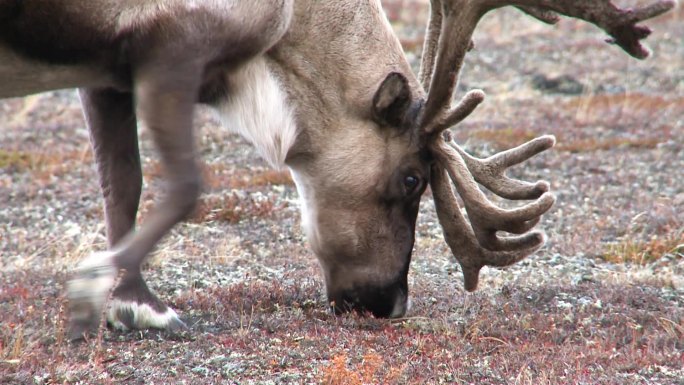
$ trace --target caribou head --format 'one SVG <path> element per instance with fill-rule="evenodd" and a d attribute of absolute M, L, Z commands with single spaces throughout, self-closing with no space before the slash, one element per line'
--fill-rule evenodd
<path fill-rule="evenodd" d="M 331 121 L 332 125 L 343 124 L 330 131 L 329 136 L 318 138 L 325 145 L 313 147 L 314 152 L 305 154 L 301 162 L 295 157 L 290 164 L 303 204 L 303 228 L 323 270 L 329 299 L 337 310 L 360 309 L 368 310 L 377 316 L 401 316 L 406 311 L 408 295 L 407 275 L 414 242 L 415 225 L 421 197 L 429 182 L 432 156 L 428 149 L 420 143 L 414 129 L 422 104 L 422 98 L 412 92 L 406 77 L 399 72 L 390 72 L 385 78 L 374 81 L 375 92 L 348 101 L 358 105 L 351 115 L 348 110 L 340 117 L 341 121 Z"/>
<path fill-rule="evenodd" d="M 304 229 L 323 269 L 329 298 L 337 310 L 364 309 L 378 316 L 401 317 L 408 308 L 407 274 L 414 242 L 414 231 L 420 199 L 427 186 L 431 186 L 438 215 L 447 242 L 461 266 L 467 291 L 475 290 L 482 266 L 507 266 L 538 250 L 545 243 L 544 233 L 533 230 L 541 215 L 551 208 L 555 199 L 546 181 L 531 183 L 506 177 L 506 169 L 554 146 L 555 138 L 546 135 L 486 159 L 473 158 L 444 133 L 464 119 L 485 99 L 481 90 L 470 91 L 453 107 L 452 100 L 465 54 L 472 48 L 471 35 L 481 17 L 491 10 L 510 4 L 548 24 L 558 21 L 557 13 L 586 20 L 605 30 L 628 54 L 643 59 L 648 53 L 639 43 L 650 31 L 635 24 L 669 10 L 675 3 L 666 0 L 637 10 L 619 10 L 608 1 L 484 0 L 432 0 L 419 77 L 414 76 L 377 2 L 298 2 L 289 33 L 268 53 L 272 66 L 291 96 L 300 133 L 287 159 L 303 201 Z M 508 200 L 532 200 L 518 208 L 502 209 L 488 200 L 477 184 Z M 467 217 L 463 213 L 455 194 L 461 197 Z M 316 39 L 304 39 L 305 34 L 314 35 Z"/>

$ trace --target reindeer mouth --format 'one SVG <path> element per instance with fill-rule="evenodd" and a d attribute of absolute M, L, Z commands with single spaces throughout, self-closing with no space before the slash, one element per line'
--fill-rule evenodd
<path fill-rule="evenodd" d="M 384 287 L 372 285 L 359 288 L 355 288 L 329 297 L 332 309 L 337 315 L 350 312 L 369 313 L 378 318 L 398 318 L 403 316 L 410 308 L 410 302 L 408 296 L 408 289 L 406 279 Z"/>

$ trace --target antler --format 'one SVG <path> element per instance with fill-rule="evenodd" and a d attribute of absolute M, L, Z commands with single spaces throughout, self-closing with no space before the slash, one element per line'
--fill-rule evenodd
<path fill-rule="evenodd" d="M 530 231 L 539 221 L 542 214 L 549 210 L 555 200 L 546 181 L 531 183 L 505 177 L 504 170 L 554 146 L 556 140 L 551 136 L 543 136 L 520 146 L 485 159 L 476 158 L 468 154 L 458 145 L 444 140 L 441 132 L 465 119 L 484 99 L 484 93 L 480 90 L 469 91 L 456 106 L 452 107 L 451 102 L 465 55 L 473 47 L 472 34 L 481 17 L 491 10 L 508 5 L 516 6 L 524 12 L 544 22 L 552 24 L 559 20 L 559 14 L 585 20 L 606 31 L 611 37 L 609 42 L 617 44 L 630 55 L 642 59 L 650 54 L 639 42 L 650 34 L 651 29 L 636 24 L 666 12 L 676 5 L 676 0 L 659 0 L 650 5 L 634 9 L 620 9 L 607 0 L 431 0 L 431 14 L 426 35 L 419 78 L 428 95 L 419 122 L 421 133 L 437 160 L 437 164 L 433 167 L 431 184 L 437 212 L 446 240 L 463 269 L 466 290 L 475 290 L 481 266 L 505 266 L 516 262 L 540 248 L 546 239 L 542 232 Z M 491 203 L 478 187 L 477 182 L 505 199 L 535 199 L 531 203 L 509 210 L 500 208 Z M 463 200 L 470 224 L 461 211 L 447 176 L 453 181 L 457 191 Z M 498 232 L 517 234 L 510 236 L 498 236 Z"/>
<path fill-rule="evenodd" d="M 538 198 L 534 201 L 521 207 L 509 210 L 500 208 L 490 202 L 477 185 L 472 172 L 469 168 L 459 152 L 440 139 L 435 144 L 433 150 L 440 164 L 445 168 L 452 180 L 456 181 L 455 188 L 463 199 L 475 235 L 481 246 L 488 250 L 501 251 L 510 251 L 535 247 L 540 238 L 536 233 L 525 234 L 529 230 L 539 221 L 539 217 L 551 207 L 555 201 L 554 195 L 540 189 L 530 189 L 523 182 L 506 179 L 502 179 L 510 182 L 508 187 L 512 187 L 513 191 L 505 191 L 511 195 Z M 534 155 L 533 147 L 528 143 L 511 150 L 515 158 L 524 160 Z M 485 184 L 498 188 L 502 185 L 495 179 L 498 173 L 487 175 L 477 172 L 484 180 Z M 497 236 L 498 230 L 516 234 L 524 234 L 518 237 L 508 237 L 502 238 Z M 484 163 L 474 163 L 480 172 L 485 169 L 480 167 Z M 506 163 L 500 162 L 503 168 L 507 167 Z M 555 139 L 550 139 L 552 145 Z M 475 157 L 470 159 L 476 161 Z"/>
<path fill-rule="evenodd" d="M 429 125 L 436 117 L 444 115 L 443 109 L 448 108 L 456 85 L 465 54 L 472 45 L 472 34 L 479 20 L 488 12 L 494 9 L 509 5 L 515 5 L 532 16 L 547 23 L 555 23 L 558 19 L 557 14 L 578 18 L 591 23 L 607 32 L 611 37 L 608 41 L 617 45 L 634 57 L 642 59 L 649 55 L 649 51 L 641 45 L 641 41 L 650 35 L 651 29 L 637 24 L 643 21 L 661 15 L 676 6 L 676 0 L 659 0 L 650 5 L 633 9 L 621 9 L 612 4 L 611 0 L 431 0 L 431 15 L 425 40 L 424 53 L 419 77 L 428 95 L 421 126 L 427 131 L 431 132 Z"/>
<path fill-rule="evenodd" d="M 524 241 L 519 243 L 527 246 L 516 250 L 506 251 L 494 251 L 485 249 L 480 245 L 471 225 L 467 222 L 458 205 L 445 170 L 436 164 L 432 169 L 431 184 L 438 218 L 442 226 L 446 241 L 461 266 L 464 277 L 464 286 L 467 291 L 474 291 L 477 287 L 480 269 L 485 265 L 502 267 L 513 264 L 539 249 L 545 241 L 543 233 L 536 232 L 526 235 Z"/>

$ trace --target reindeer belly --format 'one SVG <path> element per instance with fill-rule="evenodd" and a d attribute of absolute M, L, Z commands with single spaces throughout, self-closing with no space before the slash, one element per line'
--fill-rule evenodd
<path fill-rule="evenodd" d="M 2 0 L 0 6 L 0 97 L 24 96 L 28 94 L 56 89 L 89 86 L 109 85 L 114 76 L 106 74 L 112 67 L 107 64 L 115 60 L 116 42 L 108 24 L 102 19 L 108 8 L 105 1 L 93 0 L 86 2 L 75 2 L 59 0 Z"/>
<path fill-rule="evenodd" d="M 109 73 L 100 67 L 84 64 L 62 65 L 31 59 L 19 54 L 0 41 L 0 98 L 17 97 L 51 90 L 80 87 L 109 86 L 115 84 L 114 77 Z"/>

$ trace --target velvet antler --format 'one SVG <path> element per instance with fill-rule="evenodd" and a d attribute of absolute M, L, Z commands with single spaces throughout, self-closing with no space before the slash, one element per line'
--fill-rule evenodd
<path fill-rule="evenodd" d="M 419 79 L 428 94 L 419 123 L 420 133 L 438 161 L 432 171 L 431 182 L 436 208 L 446 241 L 462 267 L 467 291 L 475 290 L 481 266 L 508 266 L 539 249 L 546 239 L 542 232 L 532 231 L 543 213 L 548 211 L 555 201 L 546 181 L 531 183 L 509 178 L 505 174 L 506 169 L 554 146 L 556 140 L 551 136 L 543 136 L 485 159 L 474 158 L 456 144 L 447 140 L 440 133 L 463 120 L 484 100 L 484 93 L 478 89 L 468 92 L 455 107 L 450 105 L 465 55 L 473 47 L 472 34 L 482 16 L 491 10 L 509 5 L 516 6 L 524 12 L 546 23 L 557 23 L 560 14 L 581 19 L 600 27 L 612 37 L 608 41 L 616 44 L 632 56 L 643 60 L 650 53 L 640 42 L 651 33 L 651 29 L 637 24 L 664 13 L 677 5 L 675 0 L 659 0 L 649 5 L 633 9 L 621 9 L 608 0 L 431 0 L 431 14 L 426 35 Z M 503 198 L 514 200 L 528 199 L 533 202 L 514 209 L 502 209 L 490 202 L 479 188 L 478 183 Z M 458 204 L 452 185 L 463 200 L 467 215 L 467 221 Z"/>

